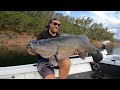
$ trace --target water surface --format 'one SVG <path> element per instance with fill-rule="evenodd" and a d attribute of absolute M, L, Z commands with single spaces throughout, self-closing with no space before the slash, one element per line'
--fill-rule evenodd
<path fill-rule="evenodd" d="M 37 61 L 37 57 L 36 56 L 32 56 L 27 53 L 27 51 L 26 46 L 1 46 L 0 49 L 0 67 L 12 66 L 21 65 L 30 64 L 38 62 Z"/>

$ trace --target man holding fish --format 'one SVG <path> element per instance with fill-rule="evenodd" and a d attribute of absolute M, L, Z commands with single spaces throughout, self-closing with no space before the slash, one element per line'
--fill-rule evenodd
<path fill-rule="evenodd" d="M 47 28 L 48 29 L 42 32 L 38 35 L 37 40 L 52 38 L 55 38 L 60 36 L 58 33 L 58 32 L 60 25 L 60 17 L 54 17 L 56 18 L 52 18 L 48 24 Z M 39 62 L 37 63 L 38 69 L 39 72 L 41 76 L 45 79 L 55 79 L 54 71 L 54 67 L 53 66 L 50 62 L 49 59 L 44 58 L 39 55 L 40 54 L 36 54 L 38 55 Z M 62 60 L 58 63 L 59 71 L 59 78 L 62 79 L 66 79 L 68 75 L 70 68 L 71 63 L 69 58 L 64 59 L 66 60 Z M 32 55 L 34 55 L 34 53 L 32 53 L 32 51 L 28 49 L 28 53 Z"/>
<path fill-rule="evenodd" d="M 58 66 L 59 70 L 59 78 L 62 79 L 66 79 L 69 73 L 70 68 L 71 64 L 69 57 L 74 54 L 77 53 L 81 59 L 85 59 L 89 52 L 92 55 L 93 59 L 93 61 L 97 63 L 102 60 L 103 57 L 101 53 L 98 49 L 91 45 L 87 36 L 85 35 L 80 35 L 64 36 L 60 36 L 58 33 L 58 32 L 60 25 L 60 18 L 58 17 L 54 17 L 56 18 L 51 19 L 49 23 L 48 24 L 47 28 L 49 28 L 45 31 L 44 31 L 38 35 L 37 40 L 30 41 L 28 45 L 26 46 L 29 48 L 28 51 L 29 54 L 34 55 L 35 52 L 37 56 L 38 54 L 39 62 L 37 63 L 37 67 L 40 74 L 44 79 L 55 79 L 54 68 L 54 66 Z"/>

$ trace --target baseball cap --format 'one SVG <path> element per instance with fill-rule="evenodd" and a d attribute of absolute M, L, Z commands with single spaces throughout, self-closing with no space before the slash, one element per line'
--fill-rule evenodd
<path fill-rule="evenodd" d="M 60 17 L 58 16 L 51 18 L 50 21 L 55 20 L 56 20 L 60 21 Z"/>

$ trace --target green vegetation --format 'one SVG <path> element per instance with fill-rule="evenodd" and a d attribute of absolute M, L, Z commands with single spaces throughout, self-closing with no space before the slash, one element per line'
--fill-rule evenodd
<path fill-rule="evenodd" d="M 60 33 L 63 34 L 85 34 L 92 40 L 103 40 L 108 39 L 112 41 L 114 41 L 114 37 L 113 39 L 114 33 L 108 32 L 108 28 L 104 28 L 102 23 L 100 23 L 94 22 L 92 18 L 88 17 L 83 17 L 75 19 L 74 17 L 66 16 L 64 16 L 60 13 L 56 13 L 53 11 L 0 11 L 0 31 L 3 31 L 8 30 L 13 31 L 17 33 L 20 33 L 25 32 L 31 34 L 31 33 L 35 35 L 39 32 L 41 32 L 45 27 L 48 23 L 50 18 L 54 16 L 60 16 L 61 18 L 61 23 L 62 25 L 60 29 Z"/>

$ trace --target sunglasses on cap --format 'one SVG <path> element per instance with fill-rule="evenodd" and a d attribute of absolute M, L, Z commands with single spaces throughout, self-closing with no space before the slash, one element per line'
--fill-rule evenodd
<path fill-rule="evenodd" d="M 52 25 L 56 25 L 54 26 L 58 25 L 58 26 L 62 25 L 54 22 L 50 22 L 54 24 Z"/>

